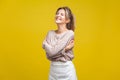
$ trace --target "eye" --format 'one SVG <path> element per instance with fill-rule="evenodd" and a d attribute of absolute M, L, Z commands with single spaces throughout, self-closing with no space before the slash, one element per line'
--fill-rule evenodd
<path fill-rule="evenodd" d="M 62 14 L 61 12 L 61 16 L 64 16 L 63 12 Z"/>

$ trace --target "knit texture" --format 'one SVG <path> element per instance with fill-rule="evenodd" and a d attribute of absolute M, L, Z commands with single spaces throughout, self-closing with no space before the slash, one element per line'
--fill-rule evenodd
<path fill-rule="evenodd" d="M 64 50 L 64 49 L 68 44 L 70 41 L 70 40 L 74 39 L 74 32 L 72 30 L 68 30 L 62 33 L 58 34 L 54 31 L 56 30 L 52 30 L 48 31 L 48 32 L 45 39 L 44 40 L 42 46 L 46 53 L 47 58 L 52 61 L 61 61 L 65 62 L 73 59 L 74 58 L 73 51 L 72 49 L 73 49 L 73 48 L 69 50 L 67 51 Z"/>

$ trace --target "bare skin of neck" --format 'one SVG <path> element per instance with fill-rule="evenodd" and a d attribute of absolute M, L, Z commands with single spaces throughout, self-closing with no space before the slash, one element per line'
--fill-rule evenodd
<path fill-rule="evenodd" d="M 66 24 L 57 24 L 58 28 L 56 31 L 57 34 L 64 33 L 62 32 L 69 30 L 66 28 Z"/>

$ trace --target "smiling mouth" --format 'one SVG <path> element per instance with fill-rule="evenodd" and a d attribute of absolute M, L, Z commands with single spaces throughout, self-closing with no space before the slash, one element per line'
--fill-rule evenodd
<path fill-rule="evenodd" d="M 63 20 L 61 18 L 57 17 L 56 20 Z"/>

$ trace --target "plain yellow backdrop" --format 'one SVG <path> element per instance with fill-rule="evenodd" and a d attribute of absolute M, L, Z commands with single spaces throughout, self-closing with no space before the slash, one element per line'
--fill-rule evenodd
<path fill-rule="evenodd" d="M 61 7 L 62 6 L 66 6 L 70 7 L 76 18 L 75 42 L 74 53 L 75 57 L 73 61 L 74 64 L 76 69 L 78 80 L 120 80 L 120 25 L 120 8 L 119 4 L 120 4 L 119 0 L 0 0 L 0 80 L 48 80 L 49 66 L 50 68 L 50 61 L 47 60 L 45 52 L 42 48 L 42 42 L 44 39 L 48 30 L 57 29 L 57 27 L 54 21 L 55 11 L 56 13 L 57 8 Z"/>

